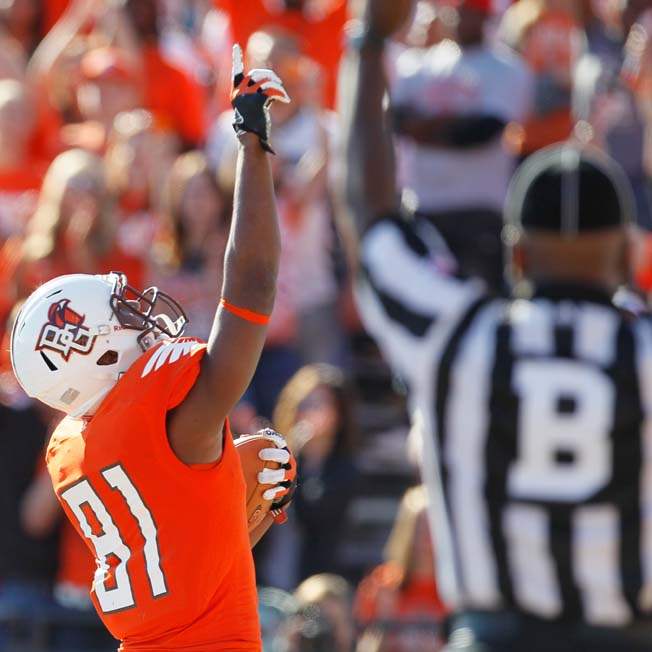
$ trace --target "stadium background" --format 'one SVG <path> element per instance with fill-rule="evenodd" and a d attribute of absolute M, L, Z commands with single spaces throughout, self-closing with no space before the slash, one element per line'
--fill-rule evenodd
<path fill-rule="evenodd" d="M 5 0 L 0 8 L 0 387 L 0 650 L 113 650 L 85 597 L 93 563 L 63 520 L 43 472 L 42 450 L 55 417 L 22 395 L 11 374 L 6 342 L 15 308 L 40 283 L 62 273 L 122 270 L 136 288 L 156 283 L 181 302 L 191 318 L 190 334 L 206 338 L 219 293 L 222 259 L 228 231 L 236 149 L 228 103 L 231 47 L 234 41 L 246 46 L 249 67 L 273 67 L 283 79 L 294 103 L 274 108 L 274 170 L 283 241 L 278 297 L 267 343 L 253 384 L 232 416 L 234 432 L 247 433 L 270 423 L 289 437 L 301 461 L 301 486 L 286 526 L 274 528 L 256 549 L 265 651 L 394 652 L 438 649 L 446 611 L 437 596 L 421 489 L 415 462 L 420 452 L 409 438 L 403 391 L 360 326 L 353 304 L 348 250 L 334 223 L 342 202 L 334 190 L 342 170 L 336 87 L 347 22 L 355 18 L 357 7 L 342 0 L 41 0 Z M 486 15 L 486 41 L 478 50 L 507 52 L 515 72 L 485 91 L 502 125 L 490 143 L 465 143 L 463 156 L 443 156 L 419 141 L 406 122 L 397 127 L 405 202 L 432 212 L 476 208 L 497 212 L 510 172 L 520 159 L 539 148 L 575 135 L 590 140 L 622 162 L 635 189 L 639 212 L 636 242 L 636 283 L 643 298 L 652 287 L 652 215 L 648 206 L 652 67 L 648 41 L 652 18 L 645 0 L 519 0 L 514 4 L 464 0 Z M 476 104 L 472 80 L 457 80 L 442 102 L 440 80 L 429 76 L 427 63 L 442 56 L 441 45 L 456 38 L 457 0 L 418 0 L 413 18 L 388 49 L 387 66 L 401 108 L 466 116 Z M 445 205 L 432 187 L 444 174 L 451 196 L 464 199 L 473 188 L 475 206 Z M 457 245 L 471 257 L 483 237 L 468 221 Z M 416 107 L 416 79 L 431 90 L 432 105 Z M 487 180 L 503 162 L 509 174 Z"/>

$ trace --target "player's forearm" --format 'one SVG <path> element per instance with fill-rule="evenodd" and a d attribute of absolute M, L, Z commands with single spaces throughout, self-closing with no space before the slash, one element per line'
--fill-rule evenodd
<path fill-rule="evenodd" d="M 267 154 L 263 151 L 256 136 L 246 134 L 240 137 L 241 144 L 238 155 L 233 220 L 225 261 L 223 295 L 227 300 L 240 306 L 264 314 L 272 313 L 280 253 L 280 237 L 270 165 Z"/>
<path fill-rule="evenodd" d="M 358 232 L 362 232 L 376 219 L 396 209 L 397 199 L 393 142 L 383 104 L 387 88 L 382 48 L 377 45 L 358 52 L 354 50 L 348 54 L 343 66 L 343 91 L 346 105 L 347 127 L 346 150 L 347 161 L 346 190 L 347 199 L 354 215 Z"/>

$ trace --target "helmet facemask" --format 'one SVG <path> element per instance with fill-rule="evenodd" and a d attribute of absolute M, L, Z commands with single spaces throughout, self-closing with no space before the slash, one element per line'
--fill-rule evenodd
<path fill-rule="evenodd" d="M 173 339 L 182 335 L 188 322 L 186 315 L 180 305 L 171 297 L 154 286 L 140 292 L 127 284 L 125 275 L 120 273 L 111 273 L 116 277 L 110 300 L 111 309 L 122 327 L 129 329 L 142 331 L 136 340 L 143 351 L 148 350 L 161 336 Z"/>

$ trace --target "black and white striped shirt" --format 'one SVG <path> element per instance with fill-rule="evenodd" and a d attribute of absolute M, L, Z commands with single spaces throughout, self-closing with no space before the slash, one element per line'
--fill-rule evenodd
<path fill-rule="evenodd" d="M 619 626 L 652 614 L 652 320 L 628 318 L 613 306 L 608 296 L 594 289 L 570 286 L 541 288 L 531 300 L 507 300 L 487 297 L 481 282 L 460 280 L 443 273 L 430 225 L 385 219 L 365 234 L 361 252 L 362 273 L 357 293 L 363 320 L 396 371 L 408 383 L 413 424 L 423 435 L 422 473 L 432 502 L 431 516 L 438 552 L 439 579 L 445 599 L 458 607 L 487 610 L 510 609 L 549 619 L 582 620 L 591 624 Z"/>

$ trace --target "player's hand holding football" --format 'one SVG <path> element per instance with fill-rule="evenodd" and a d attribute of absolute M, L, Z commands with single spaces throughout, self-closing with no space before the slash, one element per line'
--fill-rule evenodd
<path fill-rule="evenodd" d="M 234 111 L 234 119 L 233 126 L 239 137 L 248 132 L 257 135 L 261 145 L 266 152 L 275 153 L 270 144 L 271 122 L 269 112 L 269 107 L 274 100 L 289 104 L 290 99 L 283 86 L 283 82 L 273 71 L 266 69 L 253 69 L 245 76 L 242 51 L 237 43 L 233 48 L 233 88 L 231 100 Z"/>
<path fill-rule="evenodd" d="M 286 522 L 284 510 L 291 501 L 297 486 L 296 480 L 297 470 L 296 461 L 283 436 L 274 430 L 268 428 L 257 433 L 269 441 L 269 447 L 259 451 L 260 460 L 276 462 L 281 467 L 275 470 L 266 468 L 258 474 L 258 480 L 261 485 L 270 485 L 263 495 L 264 499 L 273 501 L 271 511 L 277 523 Z"/>

